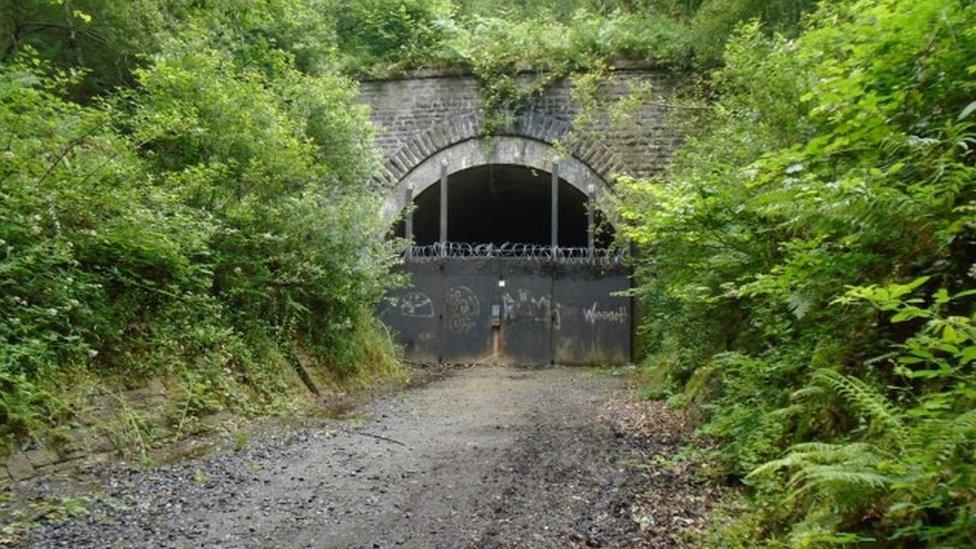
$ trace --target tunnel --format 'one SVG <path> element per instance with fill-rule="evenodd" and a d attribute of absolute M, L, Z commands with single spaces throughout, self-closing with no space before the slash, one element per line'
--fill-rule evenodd
<path fill-rule="evenodd" d="M 394 233 L 413 241 L 404 254 L 401 270 L 409 284 L 391 291 L 379 316 L 403 348 L 406 360 L 419 363 L 475 363 L 604 365 L 628 363 L 632 355 L 632 309 L 629 270 L 618 250 L 612 249 L 613 229 L 597 206 L 594 180 L 580 182 L 579 171 L 563 170 L 553 161 L 551 172 L 519 164 L 489 163 L 449 171 L 447 163 L 440 165 L 440 179 L 428 177 L 415 197 L 412 186 L 403 186 L 403 213 Z"/>
<path fill-rule="evenodd" d="M 469 168 L 450 175 L 447 196 L 447 242 L 502 245 L 507 244 L 552 245 L 552 173 L 516 165 L 494 164 Z M 561 178 L 558 185 L 557 216 L 557 244 L 563 248 L 586 248 L 589 244 L 588 195 Z M 404 214 L 411 216 L 413 241 L 416 246 L 432 245 L 440 240 L 441 183 L 437 181 L 413 198 L 412 211 Z M 600 210 L 594 208 L 593 217 L 594 247 L 607 248 L 613 240 L 613 231 Z M 407 221 L 402 218 L 395 228 L 396 236 L 406 237 Z"/>

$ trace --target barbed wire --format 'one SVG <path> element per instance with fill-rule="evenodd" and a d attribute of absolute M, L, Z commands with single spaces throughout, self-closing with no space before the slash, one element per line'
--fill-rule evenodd
<path fill-rule="evenodd" d="M 477 259 L 494 258 L 517 259 L 529 262 L 589 265 L 621 265 L 626 258 L 626 254 L 619 250 L 603 248 L 557 247 L 534 244 L 505 243 L 500 245 L 490 244 L 476 244 L 452 242 L 413 246 L 408 249 L 406 256 L 407 262 L 429 262 L 444 258 L 459 259 Z"/>

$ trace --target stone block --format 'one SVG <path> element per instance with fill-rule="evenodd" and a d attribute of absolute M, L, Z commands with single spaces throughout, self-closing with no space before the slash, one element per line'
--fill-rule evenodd
<path fill-rule="evenodd" d="M 140 401 L 155 397 L 160 397 L 166 395 L 166 388 L 159 379 L 153 379 L 144 387 L 128 391 L 126 393 L 127 400 L 132 401 Z"/>
<path fill-rule="evenodd" d="M 441 127 L 433 127 L 430 134 L 432 141 L 436 149 L 438 150 L 442 149 L 448 145 L 448 139 Z"/>
<path fill-rule="evenodd" d="M 599 148 L 600 146 L 597 141 L 592 138 L 588 137 L 585 140 L 578 144 L 574 151 L 575 156 L 591 165 L 592 165 L 592 157 Z"/>
<path fill-rule="evenodd" d="M 469 115 L 464 117 L 462 123 L 462 128 L 463 132 L 466 137 L 474 137 L 477 133 L 477 123 L 474 117 Z"/>
<path fill-rule="evenodd" d="M 80 456 L 70 460 L 62 461 L 48 465 L 38 469 L 38 474 L 49 475 L 68 472 L 76 470 L 82 463 L 82 456 Z"/>
<path fill-rule="evenodd" d="M 403 169 L 404 173 L 408 172 L 414 167 L 414 163 L 412 162 L 406 149 L 402 149 L 393 157 L 399 164 Z"/>
<path fill-rule="evenodd" d="M 111 461 L 115 456 L 115 452 L 104 452 L 91 455 L 83 461 L 80 465 L 88 466 L 91 465 L 98 465 L 107 463 Z"/>
<path fill-rule="evenodd" d="M 420 139 L 421 149 L 425 157 L 433 153 L 435 149 L 433 142 L 430 135 L 430 131 L 428 130 L 422 134 Z"/>
<path fill-rule="evenodd" d="M 591 158 L 591 166 L 595 167 L 599 171 L 605 166 L 611 163 L 611 154 L 608 148 L 604 148 L 595 152 Z"/>
<path fill-rule="evenodd" d="M 408 149 L 411 155 L 412 160 L 415 165 L 423 160 L 426 156 L 419 138 L 413 138 L 408 145 Z"/>
<path fill-rule="evenodd" d="M 25 452 L 25 456 L 32 465 L 36 468 L 38 468 L 58 462 L 60 459 L 56 452 L 46 447 L 43 447 Z"/>
<path fill-rule="evenodd" d="M 85 409 L 78 411 L 76 414 L 77 419 L 83 424 L 93 426 L 108 424 L 116 420 L 116 412 L 113 406 L 109 403 L 95 404 Z"/>
<path fill-rule="evenodd" d="M 115 445 L 111 438 L 104 434 L 98 434 L 91 439 L 88 444 L 88 450 L 92 453 L 102 453 L 111 451 L 115 449 Z"/>
<path fill-rule="evenodd" d="M 12 455 L 7 459 L 6 468 L 11 478 L 15 481 L 25 480 L 31 478 L 36 474 L 34 466 L 30 462 L 22 453 L 17 453 Z"/>

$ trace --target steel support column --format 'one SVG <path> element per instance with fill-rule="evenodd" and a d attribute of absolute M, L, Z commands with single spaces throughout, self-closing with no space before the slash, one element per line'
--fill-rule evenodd
<path fill-rule="evenodd" d="M 554 162 L 551 177 L 551 244 L 554 254 L 558 246 L 558 197 L 559 185 L 558 164 Z"/>
<path fill-rule="evenodd" d="M 440 176 L 440 223 L 439 240 L 442 247 L 441 250 L 442 255 L 446 255 L 446 244 L 448 240 L 448 181 L 447 162 L 441 163 Z"/>
<path fill-rule="evenodd" d="M 414 213 L 413 208 L 413 187 L 408 185 L 405 191 L 405 195 L 406 213 L 404 221 L 405 229 L 405 238 L 407 241 L 407 256 L 408 258 L 412 256 L 412 248 L 414 244 L 413 235 L 413 217 Z"/>
<path fill-rule="evenodd" d="M 595 198 L 593 186 L 592 185 L 587 188 L 587 243 L 588 254 L 591 258 L 594 254 L 595 248 Z"/>

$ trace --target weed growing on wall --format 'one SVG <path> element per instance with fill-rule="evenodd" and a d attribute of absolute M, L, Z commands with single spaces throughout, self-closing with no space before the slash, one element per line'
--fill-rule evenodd
<path fill-rule="evenodd" d="M 678 70 L 699 66 L 710 67 L 719 62 L 725 41 L 739 23 L 754 18 L 765 22 L 768 31 L 790 32 L 803 13 L 813 7 L 814 1 L 724 0 L 685 3 L 662 0 L 639 2 L 595 2 L 587 0 L 570 0 L 542 4 L 505 1 L 465 0 L 454 3 L 438 0 L 410 0 L 391 4 L 384 2 L 357 2 L 338 9 L 344 31 L 339 33 L 343 67 L 357 75 L 392 76 L 413 68 L 447 68 L 468 70 L 480 80 L 482 88 L 483 131 L 487 135 L 503 133 L 532 99 L 562 79 L 590 73 L 600 75 L 615 61 L 633 60 Z"/>

